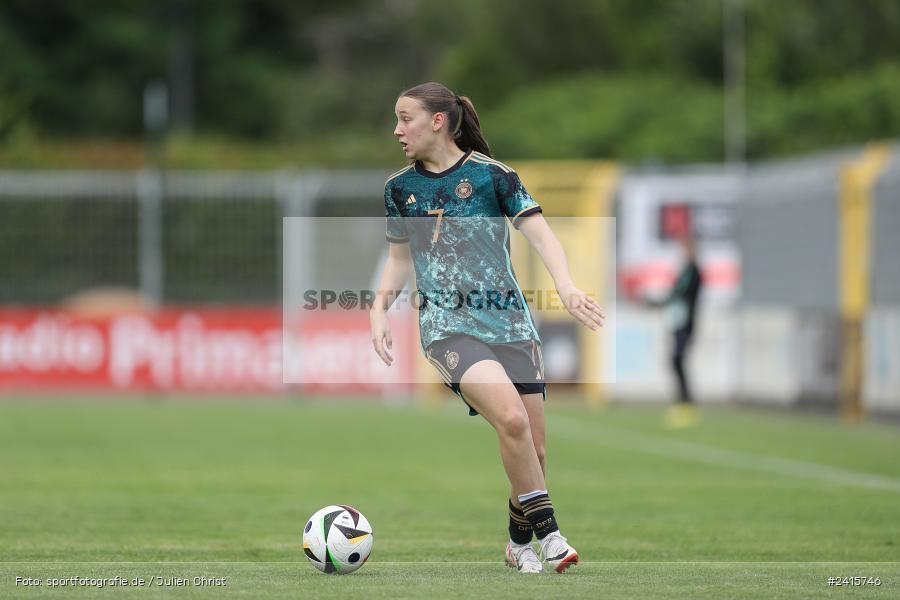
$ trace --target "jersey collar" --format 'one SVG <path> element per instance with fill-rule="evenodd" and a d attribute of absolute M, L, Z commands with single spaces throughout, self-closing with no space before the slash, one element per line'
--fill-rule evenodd
<path fill-rule="evenodd" d="M 417 173 L 426 177 L 433 178 L 441 178 L 446 176 L 458 169 L 472 154 L 472 150 L 469 150 L 452 166 L 444 171 L 437 173 L 426 170 L 420 161 L 415 161 L 414 166 Z"/>

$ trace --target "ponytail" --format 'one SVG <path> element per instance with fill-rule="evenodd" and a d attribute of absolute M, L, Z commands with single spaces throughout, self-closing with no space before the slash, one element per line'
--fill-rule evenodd
<path fill-rule="evenodd" d="M 472 102 L 467 96 L 456 96 L 460 114 L 458 121 L 457 131 L 454 135 L 455 141 L 460 148 L 479 152 L 489 157 L 492 157 L 489 145 L 485 139 L 481 131 L 479 118 Z"/>
<path fill-rule="evenodd" d="M 492 157 L 489 145 L 482 134 L 477 113 L 471 100 L 465 96 L 459 96 L 440 83 L 430 82 L 413 87 L 403 92 L 399 97 L 410 97 L 419 100 L 427 110 L 433 113 L 442 112 L 448 114 L 448 124 L 452 124 L 452 129 L 448 129 L 448 133 L 460 149 L 477 151 L 487 156 Z"/>

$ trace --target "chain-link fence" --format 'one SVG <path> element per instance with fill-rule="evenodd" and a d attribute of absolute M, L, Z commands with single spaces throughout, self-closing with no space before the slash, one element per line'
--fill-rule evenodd
<path fill-rule="evenodd" d="M 281 296 L 281 216 L 381 216 L 381 188 L 387 173 L 381 171 L 324 174 L 260 173 L 170 173 L 144 171 L 135 173 L 94 172 L 76 173 L 3 172 L 0 180 L 0 304 L 45 304 L 61 302 L 82 291 L 100 288 L 122 288 L 139 291 L 148 301 L 172 304 L 209 303 L 279 303 Z"/>
<path fill-rule="evenodd" d="M 160 304 L 279 304 L 295 279 L 328 289 L 344 274 L 329 271 L 317 257 L 324 237 L 333 253 L 344 245 L 383 245 L 383 229 L 344 231 L 338 218 L 332 230 L 310 231 L 283 240 L 282 217 L 382 217 L 381 191 L 387 171 L 279 172 L 0 172 L 0 305 L 45 305 L 60 303 L 85 290 L 116 288 L 135 291 L 141 298 Z M 736 216 L 737 242 L 742 259 L 740 308 L 701 330 L 697 352 L 734 358 L 711 384 L 709 363 L 698 376 L 698 388 L 723 397 L 741 397 L 783 403 L 807 402 L 835 407 L 842 379 L 841 244 L 842 167 L 859 159 L 861 148 L 797 159 L 752 166 L 741 180 Z M 864 396 L 869 407 L 897 412 L 900 386 L 900 244 L 895 233 L 900 226 L 900 148 L 895 147 L 871 189 L 870 256 L 870 306 L 864 321 Z M 635 366 L 635 376 L 643 382 L 665 366 L 661 357 L 634 362 L 655 345 L 623 343 L 622 348 L 639 348 L 617 363 Z M 282 282 L 282 247 L 302 258 Z M 368 261 L 343 261 L 361 277 L 369 273 L 377 256 Z M 661 375 L 652 394 L 666 394 L 665 379 Z M 576 253 L 570 258 L 577 268 L 587 259 Z"/>

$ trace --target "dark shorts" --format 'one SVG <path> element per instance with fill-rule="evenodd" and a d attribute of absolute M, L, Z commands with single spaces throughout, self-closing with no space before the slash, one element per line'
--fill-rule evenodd
<path fill-rule="evenodd" d="M 465 402 L 472 416 L 479 414 L 466 401 L 460 389 L 460 381 L 464 373 L 477 362 L 488 360 L 499 362 L 506 372 L 510 380 L 520 394 L 543 394 L 546 399 L 543 362 L 539 343 L 531 340 L 513 342 L 502 344 L 487 344 L 471 336 L 459 334 L 433 342 L 426 350 L 426 357 L 439 373 L 445 385 Z"/>

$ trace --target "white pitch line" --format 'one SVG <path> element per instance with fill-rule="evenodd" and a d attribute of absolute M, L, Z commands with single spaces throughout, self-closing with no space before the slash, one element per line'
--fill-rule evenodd
<path fill-rule="evenodd" d="M 900 479 L 891 477 L 803 461 L 762 455 L 726 449 L 690 442 L 674 441 L 643 433 L 613 428 L 606 425 L 585 423 L 556 415 L 548 415 L 547 424 L 549 429 L 601 444 L 660 457 L 717 466 L 755 471 L 770 474 L 818 480 L 829 483 L 900 493 Z"/>

